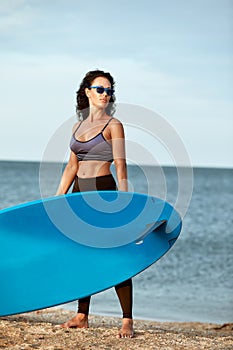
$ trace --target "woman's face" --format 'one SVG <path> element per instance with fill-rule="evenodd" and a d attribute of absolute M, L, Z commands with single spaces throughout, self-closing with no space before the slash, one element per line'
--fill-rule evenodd
<path fill-rule="evenodd" d="M 106 91 L 105 91 L 101 94 L 97 92 L 96 88 L 87 89 L 85 90 L 86 92 L 86 94 L 89 100 L 89 105 L 90 107 L 94 107 L 100 109 L 105 109 L 107 106 L 111 97 L 107 95 Z M 111 84 L 107 78 L 103 77 L 96 77 L 92 82 L 91 86 L 98 86 L 111 89 Z"/>

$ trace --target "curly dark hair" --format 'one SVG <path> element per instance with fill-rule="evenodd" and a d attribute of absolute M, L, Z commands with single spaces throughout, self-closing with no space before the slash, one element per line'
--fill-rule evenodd
<path fill-rule="evenodd" d="M 89 114 L 89 102 L 85 92 L 85 89 L 91 86 L 95 78 L 100 77 L 104 77 L 108 79 L 111 84 L 111 88 L 114 89 L 115 82 L 113 78 L 110 73 L 102 71 L 97 69 L 98 70 L 90 71 L 88 72 L 83 79 L 80 85 L 79 89 L 76 93 L 77 95 L 77 99 L 76 112 L 79 119 L 83 120 L 87 118 Z M 115 96 L 113 95 L 110 99 L 109 103 L 106 109 L 106 113 L 111 116 L 114 114 L 115 110 Z"/>

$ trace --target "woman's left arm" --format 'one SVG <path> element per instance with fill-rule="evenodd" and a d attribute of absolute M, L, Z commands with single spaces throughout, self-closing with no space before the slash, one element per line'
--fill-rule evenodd
<path fill-rule="evenodd" d="M 111 123 L 111 135 L 112 147 L 114 163 L 116 169 L 116 173 L 118 185 L 118 190 L 123 191 L 128 191 L 127 169 L 126 161 L 125 146 L 125 140 L 124 129 L 122 124 L 119 120 L 115 119 L 113 123 Z"/>

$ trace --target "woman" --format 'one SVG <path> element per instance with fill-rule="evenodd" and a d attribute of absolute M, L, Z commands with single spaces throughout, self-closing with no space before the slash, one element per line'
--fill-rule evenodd
<path fill-rule="evenodd" d="M 66 194 L 74 181 L 73 192 L 87 191 L 96 190 L 116 190 L 116 184 L 110 170 L 111 163 L 114 161 L 117 176 L 118 188 L 121 191 L 127 191 L 127 175 L 125 155 L 125 145 L 124 130 L 120 121 L 112 117 L 114 110 L 114 80 L 110 74 L 99 70 L 88 72 L 81 83 L 77 95 L 77 113 L 81 120 L 74 125 L 70 145 L 71 150 L 69 160 L 64 172 L 58 189 L 56 195 Z M 114 287 L 115 289 L 123 312 L 122 327 L 117 336 L 120 338 L 125 337 L 133 337 L 132 302 L 132 280 L 130 279 Z M 67 322 L 61 325 L 61 327 L 68 328 L 73 327 L 84 328 L 88 328 L 88 315 L 91 296 L 79 300 L 78 312 L 76 316 Z"/>

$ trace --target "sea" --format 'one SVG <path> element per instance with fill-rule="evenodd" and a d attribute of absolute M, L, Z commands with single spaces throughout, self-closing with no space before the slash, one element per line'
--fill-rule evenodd
<path fill-rule="evenodd" d="M 191 194 L 189 202 L 185 197 L 187 209 L 182 211 L 183 227 L 179 238 L 170 251 L 154 264 L 143 272 L 133 278 L 133 285 L 134 301 L 133 310 L 134 318 L 139 319 L 159 321 L 190 321 L 220 323 L 218 324 L 233 322 L 233 196 L 233 169 L 211 168 L 192 168 L 193 187 L 188 189 Z M 43 168 L 39 162 L 26 162 L 0 161 L 0 181 L 1 185 L 0 198 L 0 209 L 16 205 L 41 198 L 43 189 L 43 196 L 54 196 L 64 166 L 49 163 Z M 174 167 L 143 167 L 131 165 L 128 168 L 129 180 L 134 190 L 141 193 L 148 193 L 148 184 L 145 180 L 145 176 L 155 183 L 158 190 L 155 195 L 159 194 L 159 183 L 161 170 L 163 174 L 163 181 L 161 181 L 162 195 L 166 192 L 166 199 L 172 204 L 176 203 L 178 194 L 178 187 L 182 186 L 177 179 L 179 171 Z M 92 296 L 90 313 L 94 314 L 121 317 L 121 312 L 119 304 L 114 288 Z M 60 306 L 67 309 L 76 311 L 77 301 Z M 190 178 L 190 169 L 187 173 Z M 74 275 L 75 279 L 79 277 Z"/>

